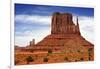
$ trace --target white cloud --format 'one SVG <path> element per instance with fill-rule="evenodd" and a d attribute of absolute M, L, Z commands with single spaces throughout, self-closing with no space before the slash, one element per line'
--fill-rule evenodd
<path fill-rule="evenodd" d="M 16 22 L 27 23 L 32 23 L 45 24 L 51 23 L 51 19 L 50 21 L 51 17 L 52 16 L 45 16 L 33 15 L 17 15 L 15 16 L 15 20 Z"/>
<path fill-rule="evenodd" d="M 15 45 L 17 45 L 23 47 L 27 46 L 28 45 L 30 40 L 32 40 L 33 37 L 31 36 L 27 37 L 29 36 L 15 36 Z"/>
<path fill-rule="evenodd" d="M 28 45 L 31 40 L 34 39 L 35 39 L 35 43 L 39 42 L 40 41 L 49 34 L 50 34 L 50 29 L 45 29 L 41 30 L 37 30 L 35 31 L 36 30 L 32 31 L 28 31 L 22 32 L 16 32 L 19 34 L 23 34 L 18 36 L 16 34 L 15 38 L 15 45 L 24 46 Z"/>
<path fill-rule="evenodd" d="M 35 39 L 35 41 L 36 43 L 40 41 L 42 39 L 47 35 L 50 33 L 50 29 L 48 29 L 44 27 L 43 29 L 38 29 L 36 30 L 32 29 L 34 30 L 22 31 L 16 31 L 15 38 L 15 45 L 18 45 L 25 46 L 29 44 L 29 41 L 33 40 L 31 39 Z M 37 23 L 43 25 L 49 25 L 51 22 L 51 16 L 45 16 L 31 15 L 16 15 L 15 18 L 16 24 L 17 22 L 21 23 L 19 22 L 24 23 L 26 24 L 27 23 Z M 27 27 L 23 27 L 21 28 L 25 28 Z M 16 36 L 16 34 L 17 34 L 17 35 Z"/>
<path fill-rule="evenodd" d="M 84 38 L 87 38 L 85 39 L 92 43 L 94 43 L 94 21 L 93 17 L 80 16 L 78 17 L 79 19 L 79 24 L 81 33 Z M 74 16 L 74 18 L 74 23 L 76 20 Z"/>

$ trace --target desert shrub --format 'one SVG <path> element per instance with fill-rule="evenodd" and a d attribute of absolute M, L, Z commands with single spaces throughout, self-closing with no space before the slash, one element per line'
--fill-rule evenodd
<path fill-rule="evenodd" d="M 77 50 L 77 52 L 82 52 L 79 50 Z"/>
<path fill-rule="evenodd" d="M 79 59 L 82 61 L 85 59 L 81 58 Z"/>
<path fill-rule="evenodd" d="M 89 48 L 88 50 L 89 52 L 92 51 L 92 48 Z"/>
<path fill-rule="evenodd" d="M 78 60 L 75 60 L 76 63 Z"/>
<path fill-rule="evenodd" d="M 48 58 L 46 56 L 43 60 L 44 62 L 48 62 Z"/>
<path fill-rule="evenodd" d="M 67 61 L 68 61 L 68 57 L 64 57 L 64 60 Z"/>
<path fill-rule="evenodd" d="M 92 48 L 89 48 L 88 51 L 88 57 L 89 55 L 88 59 L 91 60 L 91 56 Z"/>
<path fill-rule="evenodd" d="M 30 56 L 29 56 L 27 57 L 26 58 L 27 64 L 28 64 L 33 61 L 35 60 Z"/>
<path fill-rule="evenodd" d="M 50 49 L 48 49 L 48 53 L 51 54 L 52 52 L 52 50 Z"/>

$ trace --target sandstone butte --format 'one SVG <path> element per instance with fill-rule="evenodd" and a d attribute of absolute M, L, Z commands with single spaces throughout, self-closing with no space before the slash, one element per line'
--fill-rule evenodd
<path fill-rule="evenodd" d="M 30 62 L 30 64 L 34 64 L 51 63 L 68 62 L 86 61 L 93 61 L 94 59 L 94 45 L 86 40 L 85 38 L 81 36 L 81 34 L 78 21 L 78 16 L 76 20 L 77 24 L 73 23 L 73 18 L 72 14 L 68 13 L 62 13 L 56 12 L 54 13 L 53 13 L 52 17 L 51 30 L 51 34 L 48 35 L 42 40 L 36 44 L 35 45 L 35 40 L 30 41 L 30 45 L 29 45 L 26 47 L 19 47 L 15 46 L 15 64 L 18 65 L 23 64 L 27 64 L 25 60 L 26 57 L 31 56 L 33 57 L 34 61 Z M 44 58 L 47 58 L 47 60 L 45 63 Z"/>

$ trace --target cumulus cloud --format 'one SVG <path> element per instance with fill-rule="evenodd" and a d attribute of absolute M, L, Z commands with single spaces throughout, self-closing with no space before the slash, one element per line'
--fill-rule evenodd
<path fill-rule="evenodd" d="M 50 21 L 51 16 L 45 16 L 33 15 L 16 15 L 15 18 L 15 22 L 26 23 L 34 23 L 38 24 L 36 23 L 41 24 L 46 24 L 51 23 L 51 19 Z"/>

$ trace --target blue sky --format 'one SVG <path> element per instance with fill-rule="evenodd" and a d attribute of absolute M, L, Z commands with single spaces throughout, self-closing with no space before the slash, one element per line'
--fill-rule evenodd
<path fill-rule="evenodd" d="M 66 6 L 68 7 L 62 6 L 63 7 L 59 6 L 49 6 L 45 5 L 47 6 L 43 5 L 38 5 L 24 4 L 15 4 L 15 11 L 16 9 L 15 13 L 16 15 L 21 14 L 35 15 L 41 15 L 45 16 L 52 15 L 52 13 L 57 11 L 58 12 L 69 12 L 73 14 L 81 15 L 86 16 L 93 16 L 94 15 L 93 12 L 94 14 L 94 9 L 92 8 L 88 8 L 74 7 L 70 7 Z"/>
<path fill-rule="evenodd" d="M 25 46 L 28 45 L 29 41 L 30 41 L 34 38 L 36 41 L 36 43 L 43 39 L 46 35 L 50 34 L 50 29 L 51 31 L 50 27 L 52 14 L 55 12 L 61 12 L 61 13 L 65 12 L 72 13 L 73 15 L 73 21 L 75 21 L 75 17 L 77 16 L 79 17 L 80 27 L 82 34 L 85 38 L 91 42 L 95 41 L 93 39 L 93 32 L 94 34 L 93 27 L 93 23 L 94 13 L 94 9 L 92 8 L 87 8 L 77 7 L 59 6 L 55 6 L 41 5 L 25 4 L 15 4 L 15 45 Z"/>

